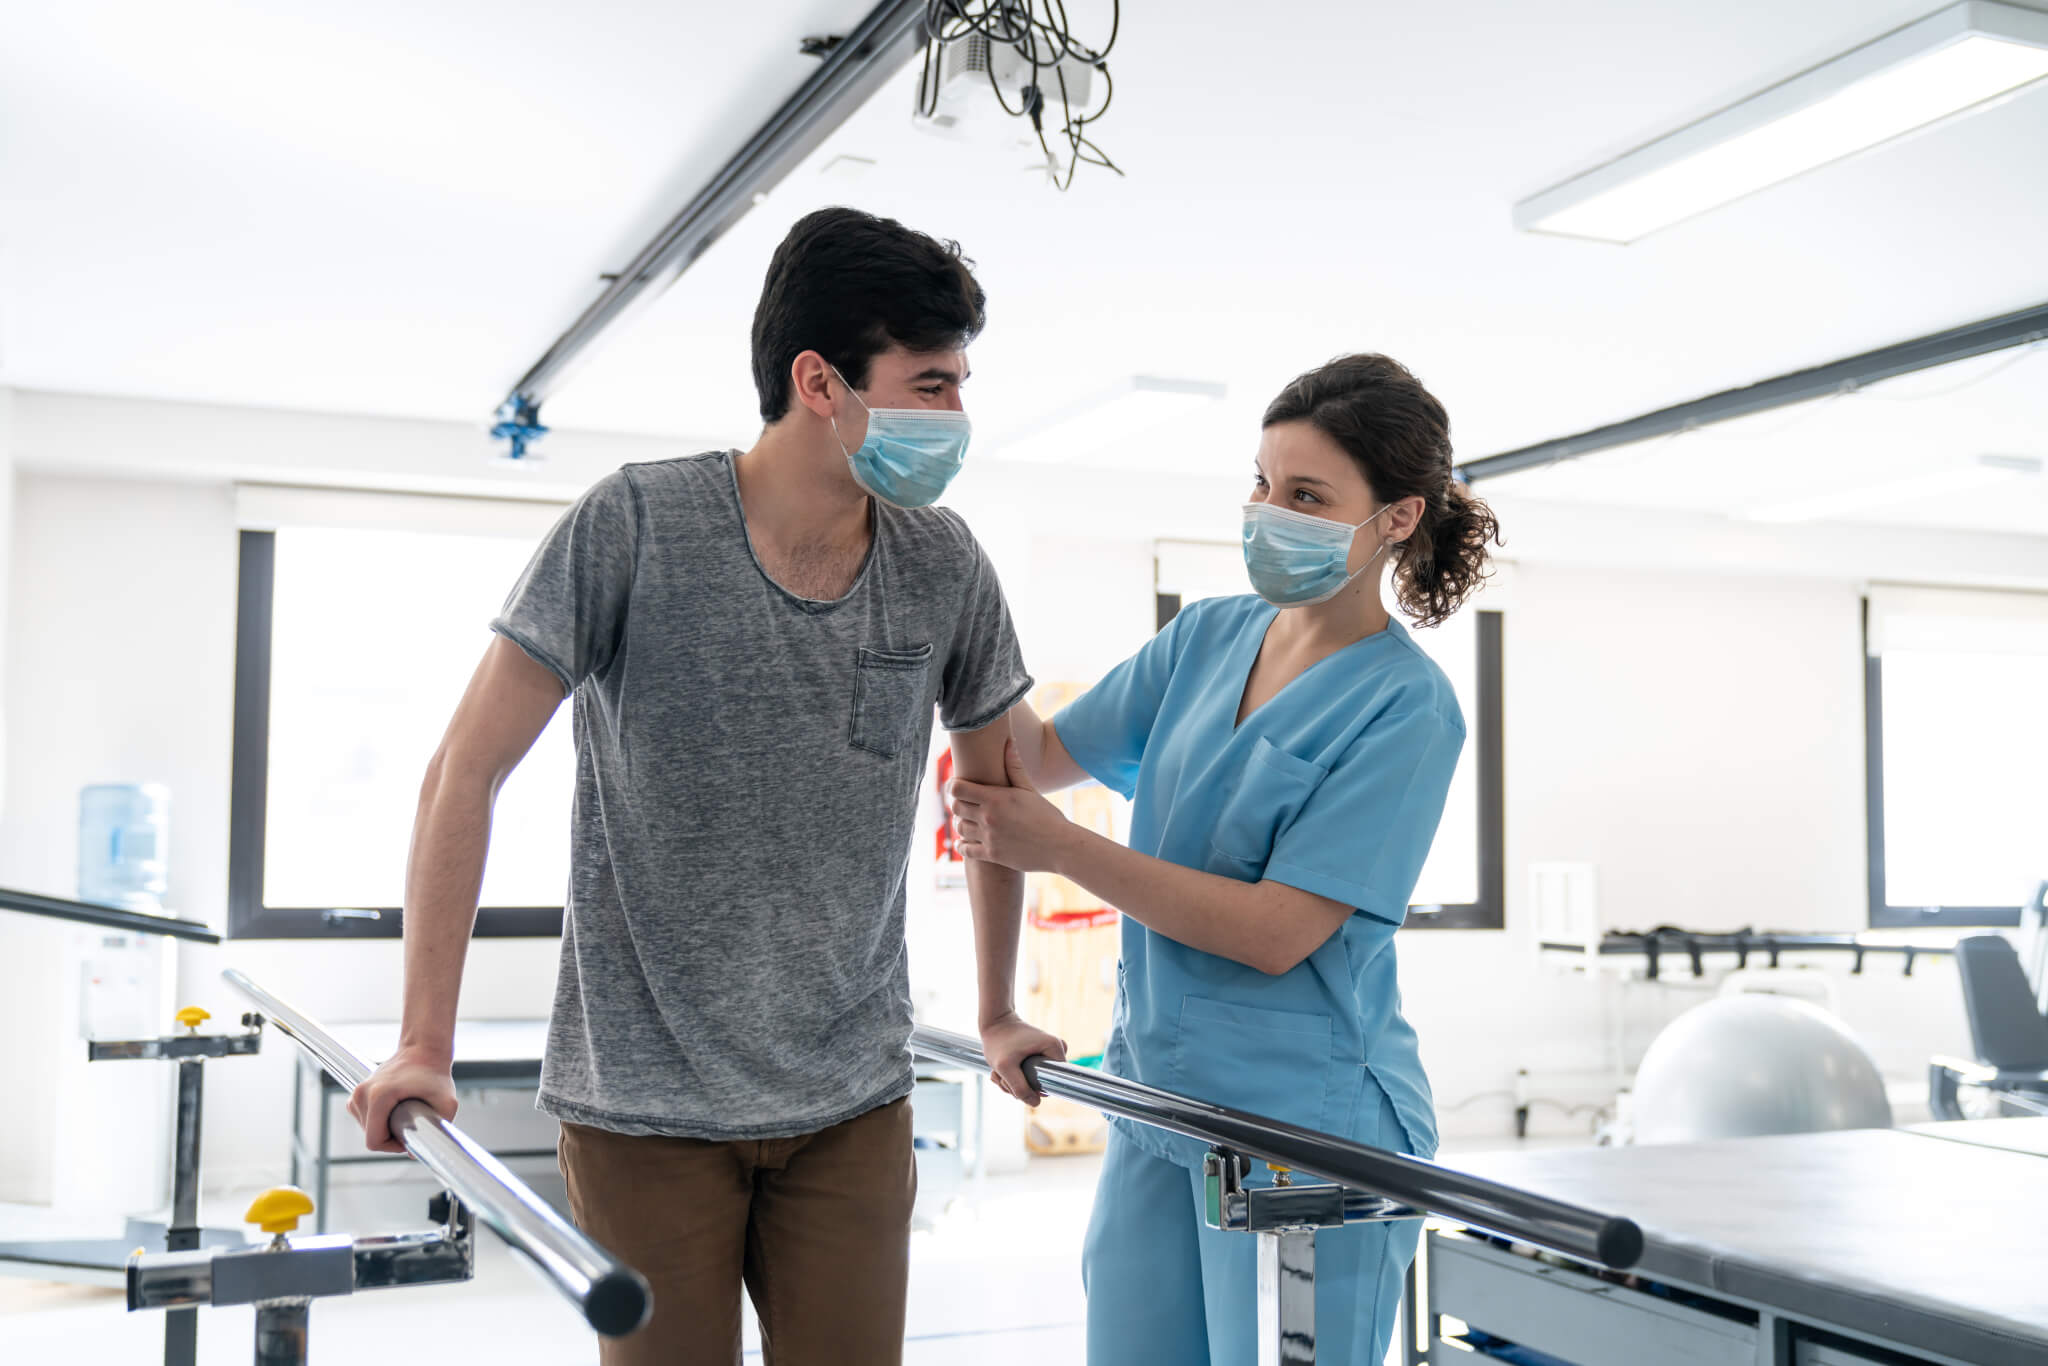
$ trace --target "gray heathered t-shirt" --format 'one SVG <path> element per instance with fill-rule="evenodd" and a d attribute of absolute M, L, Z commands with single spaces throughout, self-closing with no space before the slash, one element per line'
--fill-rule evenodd
<path fill-rule="evenodd" d="M 596 484 L 551 531 L 493 624 L 571 690 L 577 769 L 568 909 L 539 1102 L 553 1116 L 617 1132 L 730 1140 L 799 1135 L 844 1122 L 911 1091 L 904 889 L 935 704 L 948 730 L 976 730 L 1001 718 L 1031 687 L 991 563 L 955 512 L 875 505 L 872 548 L 850 592 L 834 603 L 799 599 L 772 581 L 755 558 L 743 521 L 731 452 L 627 466 Z"/>

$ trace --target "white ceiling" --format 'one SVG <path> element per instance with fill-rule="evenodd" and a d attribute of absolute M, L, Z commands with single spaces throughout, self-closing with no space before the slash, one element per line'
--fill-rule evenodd
<path fill-rule="evenodd" d="M 1484 481 L 1480 489 L 1486 496 L 1716 514 L 1737 518 L 1778 505 L 1877 490 L 1934 473 L 1968 469 L 1984 455 L 2034 457 L 2048 467 L 2048 343 L 1930 369 L 1864 389 Z M 2048 474 L 2014 477 L 1980 488 L 1956 489 L 1828 515 L 1824 520 L 1878 526 L 1945 528 L 2048 535 Z"/>
<path fill-rule="evenodd" d="M 1471 0 L 1455 6 L 1326 0 L 1185 0 L 1168 11 L 1131 5 L 1111 64 L 1119 94 L 1096 136 L 1129 178 L 1086 167 L 1066 196 L 1035 183 L 1009 149 L 946 144 L 909 127 L 909 74 L 866 107 L 546 407 L 551 424 L 744 442 L 755 428 L 746 328 L 769 252 L 792 220 L 822 203 L 851 202 L 963 241 L 991 296 L 969 401 L 990 456 L 1001 436 L 1135 371 L 1228 383 L 1222 410 L 1155 433 L 1118 461 L 1162 471 L 1235 472 L 1248 460 L 1261 404 L 1292 373 L 1344 349 L 1383 349 L 1409 362 L 1451 407 L 1461 457 L 1476 457 L 2048 299 L 2048 87 L 1621 247 L 1514 233 L 1509 205 L 1535 190 L 1939 6 L 1924 0 Z M 13 15 L 1 62 L 0 381 L 34 387 L 483 422 L 506 388 L 620 264 L 811 69 L 795 42 L 857 19 L 866 0 L 711 7 L 626 1 L 506 13 L 475 1 L 249 8 L 78 0 Z M 2026 362 L 1949 401 L 1846 400 L 1774 443 L 1692 438 L 1514 480 L 1520 495 L 1699 509 L 1754 505 L 1746 486 L 1791 496 L 1859 469 L 1950 458 L 1957 447 L 2048 455 L 2048 362 Z M 2047 530 L 2040 505 L 2014 501 L 1964 524 Z M 843 153 L 878 163 L 858 181 L 819 169 Z M 1068 0 L 1082 34 L 1103 0 Z"/>

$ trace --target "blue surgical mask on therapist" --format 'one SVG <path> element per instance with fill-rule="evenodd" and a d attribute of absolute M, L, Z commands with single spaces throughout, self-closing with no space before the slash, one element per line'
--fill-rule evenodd
<path fill-rule="evenodd" d="M 1389 510 L 1391 503 L 1360 523 L 1347 524 L 1256 501 L 1243 506 L 1243 553 L 1252 588 L 1266 601 L 1280 607 L 1315 605 L 1329 600 L 1372 565 L 1389 546 L 1385 542 L 1357 572 L 1347 570 L 1354 534 Z"/>
<path fill-rule="evenodd" d="M 834 367 L 833 373 L 868 413 L 867 434 L 859 447 L 847 452 L 842 436 L 839 440 L 857 485 L 872 496 L 900 508 L 924 507 L 936 502 L 963 466 L 972 428 L 966 413 L 947 409 L 871 408 Z M 830 420 L 837 438 L 836 417 Z"/>

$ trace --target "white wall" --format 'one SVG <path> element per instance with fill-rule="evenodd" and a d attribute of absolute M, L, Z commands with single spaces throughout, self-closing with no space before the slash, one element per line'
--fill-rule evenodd
<path fill-rule="evenodd" d="M 1404 995 L 1446 1105 L 1507 1088 L 1515 1068 L 1595 1067 L 1601 1060 L 1603 1018 L 1596 988 L 1538 965 L 1520 912 L 1529 861 L 1584 858 L 1599 865 L 1603 903 L 1628 923 L 1857 929 L 1864 914 L 1857 605 L 1862 578 L 2048 584 L 2048 539 L 1832 528 L 1776 531 L 1526 503 L 1501 508 L 1519 568 L 1507 608 L 1508 931 L 1404 934 Z M 171 893 L 184 914 L 218 920 L 225 898 L 236 538 L 229 478 L 306 482 L 343 477 L 355 452 L 362 486 L 506 491 L 477 433 L 449 424 L 388 423 L 29 394 L 17 399 L 11 593 L 0 639 L 7 805 L 0 827 L 0 884 L 72 891 L 77 788 L 112 778 L 156 778 L 175 791 Z M 1034 671 L 1043 679 L 1093 677 L 1142 642 L 1151 627 L 1150 541 L 1157 536 L 1231 540 L 1243 491 L 1235 482 L 987 465 L 970 468 L 955 497 L 999 565 Z M 204 1005 L 239 1010 L 216 984 L 220 967 L 237 965 L 332 1020 L 394 1015 L 400 978 L 397 944 L 246 944 L 181 950 L 181 992 Z M 9 1092 L 29 1115 L 49 1113 L 57 1082 L 60 931 L 24 917 L 0 917 L 0 1005 Z M 276 1039 L 261 1060 L 212 1069 L 206 1159 L 215 1185 L 281 1176 L 291 1049 Z M 1931 962 L 1903 983 L 1893 961 L 1842 987 L 1843 1009 L 1894 1074 L 1912 1078 L 1929 1052 L 1963 1044 L 1953 974 Z M 477 1017 L 544 1014 L 553 982 L 553 943 L 485 940 L 473 948 L 464 1011 Z M 0 1199 L 38 1199 L 49 1190 L 51 1135 L 40 1125 L 0 1126 Z M 675 444 L 611 438 L 565 442 L 550 473 L 565 495 L 618 462 L 674 453 Z M 1507 1104 L 1495 1097 L 1446 1113 L 1446 1130 L 1506 1132 Z M 1641 1038 L 1669 1005 L 1640 1004 Z"/>
<path fill-rule="evenodd" d="M 1521 564 L 1504 621 L 1507 931 L 1410 933 L 1401 938 L 1404 1003 L 1419 1032 L 1449 1133 L 1501 1132 L 1516 1068 L 1571 1072 L 1604 1067 L 1607 1035 L 1602 985 L 1539 964 L 1525 907 L 1530 862 L 1564 860 L 1594 863 L 1603 916 L 1616 926 L 1852 932 L 1866 927 L 1860 592 L 1855 582 L 1628 572 Z M 1913 979 L 1902 979 L 1899 959 L 1872 959 L 1863 978 L 1849 978 L 1846 960 L 1810 958 L 1836 982 L 1841 1011 L 1896 1080 L 1918 1078 L 1931 1051 L 1968 1051 L 1954 972 L 1944 960 L 1919 959 Z M 1638 1055 L 1659 1022 L 1699 998 L 1682 986 L 1629 988 L 1631 1050 Z M 1544 1128 L 1572 1128 L 1556 1111 L 1539 1111 L 1533 1120 Z"/>
<path fill-rule="evenodd" d="M 9 584 L 12 560 L 14 480 L 13 430 L 14 390 L 0 386 L 0 823 L 5 821 L 7 809 L 7 793 L 5 784 L 7 719 L 6 670 L 7 614 L 10 599 Z"/>
<path fill-rule="evenodd" d="M 226 902 L 237 542 L 232 493 L 227 487 L 29 476 L 21 478 L 16 504 L 14 609 L 9 624 L 7 783 L 14 796 L 0 830 L 0 884 L 74 896 L 77 791 L 89 782 L 164 781 L 173 792 L 169 901 L 182 915 L 221 924 Z M 221 969 L 238 966 L 315 1015 L 331 1020 L 395 1017 L 400 977 L 397 943 L 262 943 L 178 947 L 180 997 L 229 1017 L 245 1008 L 218 980 Z M 60 967 L 68 930 L 51 922 L 6 915 L 0 922 L 0 1023 L 8 1032 L 8 1086 L 27 1114 L 49 1114 L 64 1070 L 83 1052 L 69 1036 Z M 209 1067 L 204 1160 L 211 1181 L 239 1184 L 283 1175 L 292 1046 L 273 1033 L 261 1058 Z M 544 1015 L 551 996 L 556 946 L 549 941 L 477 942 L 465 977 L 464 1010 L 477 1018 Z M 39 1200 L 48 1194 L 55 1132 L 48 1125 L 0 1125 L 0 1199 Z"/>

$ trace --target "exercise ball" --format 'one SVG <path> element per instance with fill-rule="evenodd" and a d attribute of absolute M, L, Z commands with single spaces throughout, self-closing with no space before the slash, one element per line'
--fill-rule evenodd
<path fill-rule="evenodd" d="M 1711 1000 L 1680 1015 L 1655 1038 L 1640 1064 L 1631 1100 L 1634 1141 L 1644 1144 L 1677 1143 L 1749 1136 L 1891 1126 L 1892 1120 L 1884 1084 L 1875 1062 L 1836 1015 L 1789 996 L 1747 994 Z"/>

